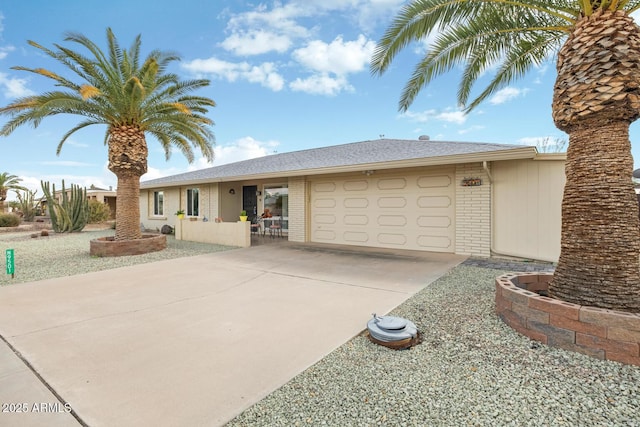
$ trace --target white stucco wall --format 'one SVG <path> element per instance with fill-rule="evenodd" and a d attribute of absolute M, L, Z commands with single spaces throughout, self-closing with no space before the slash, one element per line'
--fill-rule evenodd
<path fill-rule="evenodd" d="M 493 250 L 495 255 L 504 255 L 556 262 L 560 254 L 561 208 L 565 179 L 564 167 L 565 163 L 563 157 L 556 157 L 549 160 L 516 160 L 495 163 L 492 170 L 494 181 L 493 188 Z"/>

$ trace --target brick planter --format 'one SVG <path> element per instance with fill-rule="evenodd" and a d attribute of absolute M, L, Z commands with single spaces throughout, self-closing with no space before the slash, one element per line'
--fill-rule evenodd
<path fill-rule="evenodd" d="M 166 248 L 166 236 L 162 234 L 152 234 L 148 235 L 143 235 L 141 239 L 129 240 L 115 241 L 113 237 L 106 237 L 95 239 L 90 241 L 90 255 L 100 257 L 112 257 L 134 255 L 138 255 L 162 250 Z"/>
<path fill-rule="evenodd" d="M 551 346 L 582 353 L 601 359 L 616 361 L 640 366 L 640 314 L 630 313 L 573 304 L 541 295 L 546 292 L 553 273 L 514 273 L 501 276 L 496 279 L 496 312 L 504 322 L 523 335 Z"/>

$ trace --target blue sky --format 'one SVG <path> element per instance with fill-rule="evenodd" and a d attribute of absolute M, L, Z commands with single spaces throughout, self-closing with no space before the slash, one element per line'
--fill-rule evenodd
<path fill-rule="evenodd" d="M 40 67 L 61 71 L 58 64 L 27 44 L 30 39 L 52 49 L 54 43 L 79 49 L 63 41 L 66 31 L 80 32 L 105 47 L 105 29 L 111 26 L 122 46 L 128 47 L 135 36 L 141 33 L 143 55 L 154 49 L 178 52 L 182 59 L 172 70 L 184 78 L 203 77 L 211 80 L 211 85 L 197 94 L 213 98 L 218 105 L 208 114 L 215 122 L 215 161 L 208 165 L 200 156 L 190 165 L 178 151 L 167 162 L 158 143 L 149 137 L 149 170 L 143 180 L 275 153 L 381 138 L 417 139 L 422 134 L 438 140 L 531 144 L 545 138 L 568 138 L 553 125 L 551 117 L 552 88 L 556 73 L 553 59 L 495 95 L 466 117 L 456 103 L 458 76 L 453 71 L 423 90 L 407 113 L 398 114 L 397 105 L 402 88 L 425 48 L 423 44 L 411 46 L 398 56 L 390 70 L 380 78 L 369 74 L 369 59 L 377 41 L 405 1 L 393 0 L 303 0 L 250 2 L 241 0 L 215 1 L 198 0 L 154 1 L 111 0 L 107 2 L 68 0 L 8 0 L 0 3 L 0 104 L 5 105 L 18 97 L 54 89 L 49 80 L 29 73 L 12 70 L 12 66 Z M 81 119 L 61 116 L 45 119 L 38 128 L 24 127 L 0 139 L 0 171 L 18 175 L 29 188 L 38 189 L 40 180 L 101 187 L 116 186 L 116 177 L 107 168 L 107 150 L 103 143 L 105 127 L 95 126 L 78 132 L 65 144 L 59 157 L 54 153 L 62 135 Z M 631 126 L 631 140 L 638 139 L 637 123 Z M 640 160 L 639 144 L 633 144 L 634 157 Z M 0 116 L 0 125 L 7 120 Z"/>

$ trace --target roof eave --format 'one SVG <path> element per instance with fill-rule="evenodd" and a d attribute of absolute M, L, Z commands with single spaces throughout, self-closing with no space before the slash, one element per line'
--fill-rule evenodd
<path fill-rule="evenodd" d="M 142 182 L 139 188 L 143 189 L 175 187 L 210 183 L 255 180 L 289 177 L 358 172 L 365 170 L 382 170 L 430 166 L 437 166 L 488 161 L 499 161 L 523 159 L 535 159 L 538 154 L 534 146 L 529 147 L 522 147 L 505 150 L 462 154 L 404 160 L 379 162 L 309 169 L 304 169 L 246 175 L 229 176 L 214 178 L 205 178 L 175 182 L 146 185 Z"/>

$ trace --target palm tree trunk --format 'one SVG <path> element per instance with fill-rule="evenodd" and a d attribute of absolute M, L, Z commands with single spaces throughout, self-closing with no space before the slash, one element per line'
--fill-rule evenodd
<path fill-rule="evenodd" d="M 636 312 L 640 312 L 640 223 L 638 217 L 638 204 L 631 178 L 633 168 L 628 121 L 620 121 L 606 124 L 592 123 L 593 126 L 576 129 L 571 132 L 566 165 L 566 182 L 562 206 L 562 233 L 561 254 L 550 288 L 550 294 L 560 299 L 578 304 Z"/>
<path fill-rule="evenodd" d="M 116 225 L 115 240 L 129 240 L 141 238 L 139 196 L 140 198 L 140 177 L 129 174 L 124 174 L 118 176 L 116 197 Z"/>
<path fill-rule="evenodd" d="M 640 312 L 640 226 L 638 218 L 638 204 L 632 184 L 633 163 L 629 138 L 629 125 L 640 116 L 640 29 L 631 17 L 623 11 L 614 12 L 599 10 L 592 15 L 582 18 L 576 25 L 558 54 L 557 66 L 558 74 L 554 88 L 553 116 L 556 126 L 570 135 L 566 166 L 566 182 L 562 207 L 561 255 L 549 291 L 552 296 L 577 304 L 636 312 Z"/>
<path fill-rule="evenodd" d="M 130 126 L 124 125 L 110 129 L 109 144 L 109 168 L 118 178 L 116 206 L 116 227 L 115 240 L 128 240 L 141 238 L 139 196 L 140 178 L 147 170 L 147 161 L 148 151 L 144 134 L 137 126 Z"/>

